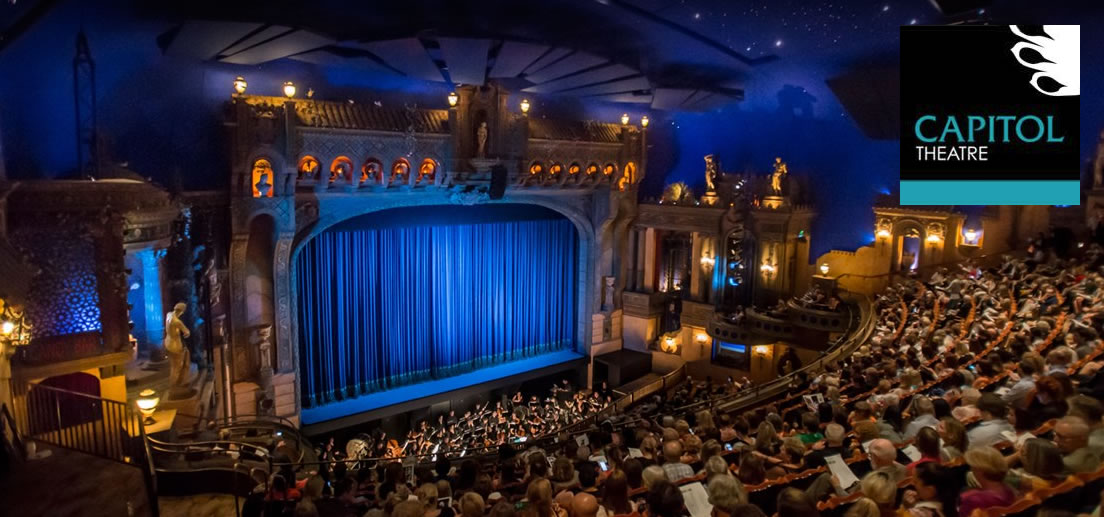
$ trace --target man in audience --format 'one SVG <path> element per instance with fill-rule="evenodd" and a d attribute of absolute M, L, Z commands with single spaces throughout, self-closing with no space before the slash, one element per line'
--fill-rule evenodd
<path fill-rule="evenodd" d="M 917 396 L 914 400 L 912 406 L 914 413 L 912 421 L 906 426 L 902 438 L 906 440 L 914 438 L 919 431 L 925 427 L 935 428 L 938 424 L 938 420 L 934 415 L 934 407 L 932 402 L 929 398 L 922 396 Z"/>
<path fill-rule="evenodd" d="M 985 393 L 979 399 L 977 405 L 982 421 L 967 433 L 969 444 L 973 447 L 991 446 L 998 443 L 1009 440 L 1005 433 L 1014 433 L 1014 427 L 1006 420 L 1007 406 L 1000 397 L 992 393 Z"/>
<path fill-rule="evenodd" d="M 897 451 L 893 443 L 885 439 L 877 439 L 870 443 L 868 455 L 871 466 L 873 471 L 881 471 L 887 473 L 894 482 L 899 482 L 907 476 L 907 471 L 906 467 L 896 461 L 897 455 Z"/>
<path fill-rule="evenodd" d="M 1092 472 L 1099 468 L 1101 461 L 1100 456 L 1088 447 L 1088 439 L 1090 430 L 1088 424 L 1079 416 L 1067 416 L 1058 421 L 1054 429 L 1054 441 L 1063 456 L 1063 462 L 1067 470 L 1074 473 Z"/>
<path fill-rule="evenodd" d="M 690 466 L 681 462 L 682 452 L 682 444 L 676 440 L 664 442 L 663 447 L 664 464 L 662 466 L 669 480 L 675 481 L 694 476 L 694 471 Z"/>
<path fill-rule="evenodd" d="M 825 458 L 834 455 L 839 455 L 842 457 L 846 457 L 844 442 L 846 435 L 845 429 L 840 425 L 836 423 L 830 423 L 825 430 L 825 440 L 814 445 L 811 451 L 805 455 L 805 463 L 810 468 L 814 468 L 825 465 Z"/>
<path fill-rule="evenodd" d="M 1026 353 L 1017 366 L 1017 372 L 1020 378 L 1001 397 L 1010 407 L 1024 409 L 1028 402 L 1028 395 L 1035 387 L 1035 374 L 1039 371 L 1038 367 L 1038 363 L 1039 356 L 1031 353 Z"/>
<path fill-rule="evenodd" d="M 596 517 L 599 509 L 599 505 L 597 500 L 594 495 L 584 492 L 575 495 L 573 499 L 571 517 Z"/>

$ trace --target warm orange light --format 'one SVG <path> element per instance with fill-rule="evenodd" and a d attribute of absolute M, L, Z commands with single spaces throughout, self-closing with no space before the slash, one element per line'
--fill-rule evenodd
<path fill-rule="evenodd" d="M 458 101 L 458 95 L 454 92 L 450 92 L 447 97 L 448 103 L 450 107 L 454 107 L 457 105 Z"/>
<path fill-rule="evenodd" d="M 624 113 L 621 117 L 621 124 L 624 125 L 628 125 L 628 124 L 630 120 L 628 113 Z"/>
<path fill-rule="evenodd" d="M 650 121 L 648 116 L 644 115 L 641 119 L 641 126 L 644 128 L 648 127 Z"/>
<path fill-rule="evenodd" d="M 283 86 L 283 92 L 288 99 L 293 98 L 296 93 L 296 87 L 292 81 L 286 81 Z"/>
<path fill-rule="evenodd" d="M 236 93 L 240 95 L 244 93 L 247 87 L 247 83 L 245 79 L 241 76 L 237 76 L 233 82 L 233 86 Z"/>
<path fill-rule="evenodd" d="M 520 108 L 522 112 L 522 113 L 527 114 L 529 111 L 530 107 L 530 103 L 527 99 L 523 99 L 520 104 Z"/>

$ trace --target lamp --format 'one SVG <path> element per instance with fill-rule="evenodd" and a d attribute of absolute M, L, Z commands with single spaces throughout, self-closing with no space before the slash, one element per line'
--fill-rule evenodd
<path fill-rule="evenodd" d="M 708 255 L 703 255 L 700 259 L 701 266 L 710 267 L 714 266 L 715 262 L 715 258 Z"/>
<path fill-rule="evenodd" d="M 447 97 L 448 103 L 450 107 L 454 107 L 457 105 L 458 101 L 458 95 L 454 92 L 450 92 Z"/>
<path fill-rule="evenodd" d="M 760 270 L 765 273 L 773 273 L 776 269 L 774 265 L 767 263 L 765 263 L 761 265 Z"/>
<path fill-rule="evenodd" d="M 139 393 L 139 397 L 135 402 L 144 418 L 143 425 L 151 425 L 156 423 L 153 416 L 159 404 L 159 399 L 153 389 L 146 388 Z"/>
<path fill-rule="evenodd" d="M 0 334 L 7 336 L 11 335 L 15 328 L 15 324 L 10 321 L 3 321 L 0 325 Z"/>
<path fill-rule="evenodd" d="M 891 232 L 889 230 L 885 229 L 880 229 L 876 232 L 876 236 L 879 238 L 888 238 L 891 236 Z"/>
<path fill-rule="evenodd" d="M 977 238 L 977 234 L 976 230 L 972 229 L 967 229 L 965 233 L 966 242 L 971 244 L 976 243 Z"/>
<path fill-rule="evenodd" d="M 296 93 L 296 87 L 292 81 L 286 81 L 283 86 L 283 92 L 288 99 L 293 98 Z"/>
<path fill-rule="evenodd" d="M 646 128 L 649 124 L 650 121 L 648 116 L 644 115 L 641 119 L 641 124 L 642 128 Z"/>
<path fill-rule="evenodd" d="M 520 108 L 523 114 L 527 114 L 529 111 L 530 107 L 530 103 L 527 99 L 523 99 L 520 103 Z"/>
<path fill-rule="evenodd" d="M 765 357 L 765 356 L 769 355 L 770 350 L 769 346 L 765 345 L 757 345 L 753 347 L 753 351 L 756 355 Z"/>
<path fill-rule="evenodd" d="M 826 263 L 822 263 L 819 268 L 821 273 L 823 276 L 827 276 L 829 272 L 830 268 L 828 264 Z"/>
<path fill-rule="evenodd" d="M 695 340 L 700 343 L 704 343 L 708 341 L 709 337 L 707 334 L 703 333 L 696 333 L 695 336 Z"/>
<path fill-rule="evenodd" d="M 926 239 L 929 243 L 937 243 L 941 241 L 942 241 L 942 237 L 936 234 L 929 234 Z"/>
<path fill-rule="evenodd" d="M 630 119 L 628 114 L 624 113 L 621 117 L 621 124 L 624 125 L 628 125 Z"/>
<path fill-rule="evenodd" d="M 238 76 L 233 80 L 233 85 L 235 92 L 239 95 L 243 94 L 246 90 L 247 84 L 246 80 L 242 76 Z"/>

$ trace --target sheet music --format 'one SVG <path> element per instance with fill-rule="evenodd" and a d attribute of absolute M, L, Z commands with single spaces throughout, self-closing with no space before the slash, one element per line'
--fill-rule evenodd
<path fill-rule="evenodd" d="M 840 487 L 846 489 L 859 481 L 852 471 L 839 454 L 829 456 L 825 457 L 825 461 L 831 473 L 837 477 L 840 483 Z"/>
<path fill-rule="evenodd" d="M 710 517 L 712 513 L 713 507 L 709 502 L 707 493 L 701 482 L 695 482 L 679 487 L 683 496 L 685 506 L 692 517 Z"/>
<path fill-rule="evenodd" d="M 637 448 L 628 448 L 629 456 L 631 458 L 642 458 L 643 456 L 641 450 Z"/>
<path fill-rule="evenodd" d="M 922 456 L 921 452 L 913 445 L 908 445 L 901 450 L 910 460 L 914 462 L 920 460 Z"/>

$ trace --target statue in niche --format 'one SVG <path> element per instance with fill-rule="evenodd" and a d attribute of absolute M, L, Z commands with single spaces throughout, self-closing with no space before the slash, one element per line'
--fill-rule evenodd
<path fill-rule="evenodd" d="M 486 147 L 488 136 L 488 129 L 487 124 L 484 120 L 480 125 L 476 132 L 477 146 L 477 158 L 486 158 Z"/>
<path fill-rule="evenodd" d="M 781 195 L 783 188 L 783 181 L 788 173 L 788 169 L 786 164 L 780 157 L 776 157 L 771 176 L 771 189 L 774 194 Z"/>
<path fill-rule="evenodd" d="M 708 193 L 715 192 L 715 183 L 718 176 L 719 162 L 712 153 L 704 157 L 705 163 L 705 178 L 706 192 Z"/>
<path fill-rule="evenodd" d="M 259 362 L 261 372 L 269 372 L 273 369 L 271 336 L 272 326 L 268 325 L 257 328 L 257 333 L 256 344 L 258 348 Z"/>
<path fill-rule="evenodd" d="M 169 358 L 170 368 L 170 375 L 169 380 L 170 388 L 186 388 L 190 366 L 190 352 L 182 340 L 190 337 L 190 331 L 179 317 L 188 309 L 185 303 L 181 302 L 176 304 L 171 312 L 167 313 L 164 329 L 164 338 L 163 342 L 165 350 Z"/>
<path fill-rule="evenodd" d="M 603 310 L 613 310 L 614 306 L 614 291 L 615 277 L 611 276 L 606 276 L 604 279 L 605 288 L 603 300 Z"/>
<path fill-rule="evenodd" d="M 261 173 L 257 182 L 255 185 L 255 187 L 259 193 L 259 197 L 268 197 L 269 192 L 272 187 L 269 181 L 268 171 Z"/>

